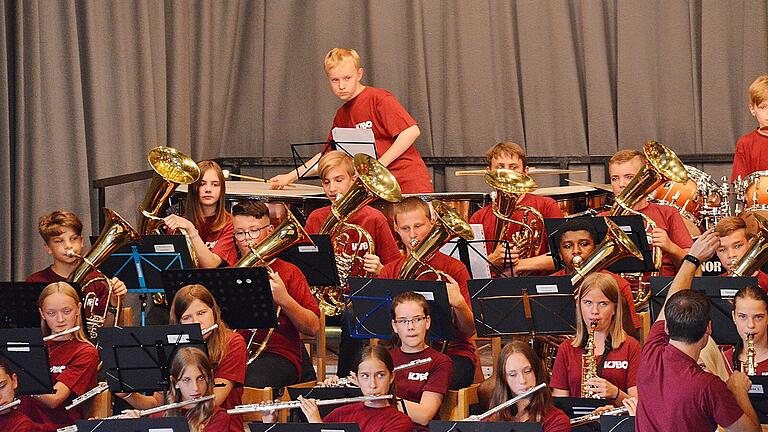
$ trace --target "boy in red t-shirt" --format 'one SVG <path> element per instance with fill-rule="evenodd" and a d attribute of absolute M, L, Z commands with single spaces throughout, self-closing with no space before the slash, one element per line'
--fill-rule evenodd
<path fill-rule="evenodd" d="M 736 216 L 722 218 L 716 226 L 715 230 L 720 237 L 720 246 L 717 250 L 717 255 L 726 272 L 724 275 L 730 275 L 732 268 L 746 253 L 752 244 L 754 237 L 747 229 L 747 225 L 743 218 Z M 754 275 L 744 275 L 757 277 L 758 285 L 764 290 L 768 291 L 768 275 L 761 270 L 757 270 Z"/>
<path fill-rule="evenodd" d="M 734 157 L 731 181 L 736 181 L 739 177 L 743 179 L 753 172 L 768 170 L 768 75 L 761 75 L 752 82 L 748 90 L 749 102 L 749 111 L 756 118 L 759 127 L 751 132 L 739 138 L 737 142 Z"/>
<path fill-rule="evenodd" d="M 82 255 L 84 242 L 82 234 L 82 223 L 74 213 L 62 210 L 57 210 L 40 218 L 38 224 L 38 231 L 44 241 L 44 250 L 53 258 L 53 263 L 46 268 L 34 273 L 27 278 L 27 282 L 40 282 L 44 283 L 65 282 L 81 263 L 81 259 L 75 256 L 70 256 L 66 253 L 71 250 L 78 255 Z M 85 311 L 86 320 L 94 316 L 103 316 L 106 307 L 106 314 L 104 325 L 111 326 L 115 322 L 114 318 L 117 311 L 118 300 L 122 302 L 127 292 L 125 284 L 117 278 L 111 278 L 113 293 L 108 299 L 109 287 L 107 283 L 99 281 L 88 284 L 81 294 Z M 87 277 L 86 281 L 103 276 L 93 270 Z"/>
<path fill-rule="evenodd" d="M 344 103 L 338 110 L 333 121 L 332 127 L 372 129 L 379 161 L 390 170 L 397 179 L 403 193 L 432 193 L 434 189 L 429 172 L 419 153 L 413 145 L 420 133 L 416 122 L 391 93 L 385 90 L 363 85 L 361 81 L 364 72 L 359 55 L 354 49 L 344 48 L 334 48 L 325 56 L 324 67 L 331 89 Z M 315 166 L 322 154 L 318 153 L 301 167 L 296 170 L 270 178 L 273 188 L 281 188 L 295 181 L 301 176 L 314 174 L 316 170 Z"/>

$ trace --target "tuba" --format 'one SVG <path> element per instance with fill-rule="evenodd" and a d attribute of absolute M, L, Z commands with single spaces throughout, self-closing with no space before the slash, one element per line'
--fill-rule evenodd
<path fill-rule="evenodd" d="M 436 220 L 432 228 L 422 241 L 411 250 L 399 273 L 398 279 L 418 279 L 426 274 L 433 273 L 440 277 L 444 272 L 435 269 L 426 262 L 452 237 L 460 237 L 466 240 L 472 240 L 474 235 L 470 226 L 455 210 L 440 200 L 432 200 L 431 204 L 436 214 Z M 418 272 L 422 267 L 427 267 L 426 271 Z"/>
<path fill-rule="evenodd" d="M 263 266 L 269 268 L 269 262 L 281 252 L 294 244 L 304 243 L 308 242 L 314 244 L 309 236 L 286 205 L 286 218 L 271 234 L 256 245 L 249 244 L 250 252 L 241 258 L 233 267 L 250 267 Z M 269 340 L 274 332 L 274 328 L 270 328 L 262 341 L 258 342 L 254 341 L 257 331 L 253 330 L 247 345 L 247 351 L 251 354 L 247 364 L 251 364 L 265 349 Z M 276 316 L 279 321 L 281 310 L 279 305 L 276 310 Z"/>
<path fill-rule="evenodd" d="M 644 143 L 643 149 L 647 162 L 619 195 L 615 199 L 610 211 L 610 216 L 640 215 L 648 227 L 655 229 L 657 224 L 649 217 L 635 210 L 634 206 L 642 200 L 647 199 L 649 193 L 665 182 L 672 181 L 679 183 L 684 183 L 688 181 L 688 174 L 686 168 L 674 152 L 662 144 L 650 139 Z M 634 306 L 639 307 L 647 303 L 651 293 L 639 276 L 636 277 L 639 281 L 637 295 Z M 663 258 L 660 248 L 653 247 L 653 258 L 654 268 L 660 270 Z"/>
<path fill-rule="evenodd" d="M 318 301 L 320 308 L 326 316 L 340 315 L 344 308 L 343 295 L 349 276 L 366 275 L 362 267 L 363 257 L 366 253 L 375 254 L 375 245 L 371 234 L 358 225 L 347 222 L 356 212 L 375 199 L 380 199 L 390 202 L 398 202 L 401 198 L 400 188 L 394 176 L 376 159 L 361 153 L 354 156 L 353 163 L 358 179 L 343 196 L 332 204 L 331 212 L 320 228 L 319 234 L 327 234 L 331 237 L 338 270 L 340 285 L 335 287 L 312 286 L 311 291 Z M 360 249 L 359 245 L 367 241 L 368 249 Z"/>
<path fill-rule="evenodd" d="M 107 301 L 108 303 L 113 291 L 112 282 L 98 268 L 100 264 L 116 250 L 126 244 L 140 239 L 140 234 L 118 214 L 109 208 L 104 208 L 106 223 L 99 236 L 90 249 L 85 255 L 79 255 L 71 249 L 67 250 L 67 255 L 79 257 L 82 261 L 69 276 L 67 281 L 81 285 L 81 291 L 85 291 L 91 284 L 103 281 L 109 286 Z M 98 329 L 104 326 L 107 313 L 108 304 L 104 306 L 104 311 L 100 316 L 96 311 L 97 295 L 93 292 L 88 292 L 84 298 L 86 327 L 89 338 L 96 339 Z M 101 277 L 88 279 L 87 277 L 91 270 L 101 273 Z M 120 306 L 118 302 L 114 325 L 118 325 Z"/>
<path fill-rule="evenodd" d="M 768 229 L 768 220 L 757 213 L 752 213 L 758 223 L 758 231 L 746 252 L 739 260 L 731 265 L 730 271 L 732 277 L 750 277 L 758 270 L 768 263 Z"/>
<path fill-rule="evenodd" d="M 505 169 L 497 169 L 486 173 L 484 176 L 485 182 L 496 190 L 496 196 L 492 205 L 493 214 L 498 218 L 493 238 L 497 240 L 508 240 L 519 252 L 522 259 L 540 255 L 546 246 L 546 238 L 544 234 L 544 218 L 538 210 L 529 206 L 518 206 L 517 201 L 522 194 L 534 191 L 539 186 L 528 175 Z M 522 212 L 521 222 L 512 218 L 513 214 Z M 519 226 L 518 230 L 512 231 L 513 224 Z"/>

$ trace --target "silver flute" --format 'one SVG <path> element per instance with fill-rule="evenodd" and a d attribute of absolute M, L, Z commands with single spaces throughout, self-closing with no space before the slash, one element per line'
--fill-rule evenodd
<path fill-rule="evenodd" d="M 202 334 L 203 336 L 212 331 L 215 329 L 216 329 L 220 326 L 217 324 L 213 324 L 213 325 L 207 328 L 202 330 Z"/>
<path fill-rule="evenodd" d="M 623 406 L 605 411 L 601 413 L 593 413 L 595 412 L 578 417 L 576 417 L 570 420 L 570 424 L 572 427 L 582 425 L 592 422 L 599 421 L 600 417 L 606 415 L 611 415 L 616 416 L 626 414 L 628 411 L 627 407 Z"/>
<path fill-rule="evenodd" d="M 71 328 L 66 330 L 59 333 L 52 334 L 43 338 L 43 341 L 46 342 L 57 338 L 57 337 L 69 334 L 76 332 L 80 330 L 80 326 L 75 326 Z"/>
<path fill-rule="evenodd" d="M 433 361 L 431 357 L 420 359 L 416 359 L 412 361 L 398 366 L 393 368 L 393 372 L 395 372 L 406 369 L 414 367 L 419 365 L 429 363 Z M 345 378 L 340 378 L 335 382 L 331 384 L 326 385 L 321 383 L 317 387 L 323 388 L 340 387 L 350 386 L 357 387 L 357 385 L 352 381 L 352 377 L 343 377 Z"/>
<path fill-rule="evenodd" d="M 0 405 L 0 412 L 10 409 L 20 404 L 21 402 L 20 398 L 15 400 L 13 400 L 13 401 L 3 405 Z"/>
<path fill-rule="evenodd" d="M 108 385 L 107 382 L 99 382 L 97 386 L 86 392 L 74 399 L 73 399 L 71 403 L 65 407 L 65 410 L 69 410 L 94 397 L 108 389 Z"/>
<path fill-rule="evenodd" d="M 301 407 L 301 400 L 282 402 L 257 404 L 239 405 L 232 409 L 227 410 L 227 414 L 239 414 L 257 412 L 266 412 L 276 410 L 291 409 Z M 390 399 L 394 396 L 391 395 L 382 395 L 378 396 L 365 396 L 345 398 L 317 400 L 317 406 L 330 405 L 336 405 L 345 404 L 363 401 L 370 401 Z"/>
<path fill-rule="evenodd" d="M 547 383 L 542 383 L 527 391 L 505 402 L 500 404 L 477 416 L 477 420 L 482 420 L 514 404 L 520 400 L 529 396 L 542 388 L 546 387 Z"/>

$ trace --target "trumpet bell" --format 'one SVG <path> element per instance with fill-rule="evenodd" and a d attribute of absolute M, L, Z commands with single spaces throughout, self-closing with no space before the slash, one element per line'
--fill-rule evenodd
<path fill-rule="evenodd" d="M 264 265 L 283 250 L 295 244 L 304 243 L 314 244 L 310 236 L 304 229 L 290 210 L 286 207 L 286 218 L 269 236 L 262 240 L 259 244 L 252 246 L 250 252 L 242 257 L 233 267 L 252 267 L 256 265 Z"/>
<path fill-rule="evenodd" d="M 519 195 L 523 193 L 527 193 L 532 192 L 538 188 L 537 183 L 530 177 L 526 174 L 516 172 L 516 171 L 505 169 L 497 169 L 485 173 L 484 178 L 485 182 L 491 187 L 507 194 Z"/>
<path fill-rule="evenodd" d="M 571 281 L 573 286 L 576 290 L 574 295 L 578 295 L 578 288 L 584 279 L 593 272 L 602 270 L 620 259 L 628 257 L 632 257 L 643 260 L 643 255 L 637 247 L 622 229 L 616 225 L 613 221 L 606 217 L 604 219 L 608 228 L 605 237 L 597 247 L 571 274 Z"/>

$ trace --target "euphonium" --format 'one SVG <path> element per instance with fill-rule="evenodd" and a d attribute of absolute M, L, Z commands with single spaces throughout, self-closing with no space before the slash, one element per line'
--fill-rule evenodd
<path fill-rule="evenodd" d="M 757 213 L 752 213 L 758 223 L 758 231 L 750 244 L 748 249 L 741 259 L 737 261 L 730 270 L 732 277 L 750 277 L 758 270 L 768 263 L 768 235 L 768 221 L 764 217 Z"/>
<path fill-rule="evenodd" d="M 109 286 L 107 301 L 108 303 L 113 291 L 112 282 L 98 268 L 104 260 L 123 245 L 139 240 L 140 236 L 137 231 L 118 214 L 109 208 L 104 208 L 106 222 L 98 238 L 87 253 L 81 256 L 71 249 L 67 250 L 67 255 L 80 258 L 81 262 L 69 276 L 67 281 L 79 284 L 83 293 L 90 284 L 102 281 L 106 282 Z M 98 315 L 95 310 L 97 298 L 94 292 L 88 292 L 84 300 L 85 308 L 85 317 L 87 333 L 92 340 L 97 338 L 97 330 L 103 326 L 106 318 L 108 304 L 104 306 L 103 315 Z M 101 273 L 102 277 L 86 279 L 91 270 Z M 115 318 L 115 326 L 119 319 L 120 305 L 118 300 L 117 311 Z"/>
<path fill-rule="evenodd" d="M 571 274 L 571 280 L 572 284 L 575 289 L 574 295 L 577 296 L 579 287 L 583 280 L 592 272 L 599 271 L 603 269 L 622 258 L 633 257 L 643 260 L 643 256 L 631 239 L 611 220 L 607 217 L 604 217 L 605 222 L 608 229 L 604 238 L 592 253 L 585 260 L 578 256 L 574 258 L 573 265 L 574 269 Z M 578 263 L 576 258 L 579 258 Z"/>
<path fill-rule="evenodd" d="M 331 212 L 319 230 L 319 234 L 330 234 L 336 259 L 340 285 L 336 287 L 312 286 L 311 290 L 319 302 L 319 307 L 327 317 L 341 314 L 344 308 L 343 296 L 349 276 L 368 276 L 363 269 L 363 258 L 366 253 L 375 254 L 375 245 L 372 236 L 364 229 L 358 225 L 347 222 L 355 213 L 375 199 L 380 199 L 390 202 L 398 202 L 401 198 L 400 188 L 394 176 L 377 160 L 365 154 L 355 154 L 353 163 L 357 176 L 356 181 L 345 194 L 331 205 Z M 368 249 L 358 247 L 367 242 Z"/>
<path fill-rule="evenodd" d="M 588 330 L 588 339 L 585 349 L 587 353 L 582 355 L 581 382 L 581 397 L 595 399 L 600 398 L 599 394 L 590 390 L 586 382 L 590 379 L 597 377 L 597 359 L 595 354 L 594 335 L 597 322 L 591 321 Z"/>
<path fill-rule="evenodd" d="M 473 239 L 474 235 L 470 226 L 456 211 L 446 204 L 439 200 L 432 200 L 432 206 L 436 215 L 436 219 L 432 228 L 422 241 L 411 250 L 399 273 L 398 279 L 417 279 L 423 275 L 434 272 L 439 278 L 442 272 L 431 267 L 427 262 L 447 241 L 456 236 L 469 240 Z M 421 267 L 426 267 L 429 269 L 419 273 Z"/>
<path fill-rule="evenodd" d="M 746 333 L 746 340 L 745 361 L 742 365 L 742 372 L 750 376 L 756 375 L 756 353 L 754 343 L 754 334 L 750 333 Z"/>
<path fill-rule="evenodd" d="M 249 244 L 250 252 L 241 258 L 233 267 L 250 267 L 263 266 L 269 268 L 269 262 L 283 250 L 295 244 L 304 243 L 309 243 L 314 244 L 309 236 L 287 206 L 286 207 L 286 218 L 269 236 L 264 239 L 257 245 Z M 262 341 L 258 342 L 253 341 L 258 331 L 254 329 L 246 347 L 250 353 L 254 344 L 258 346 L 251 355 L 247 363 L 248 364 L 252 363 L 264 350 L 275 328 L 270 328 Z M 276 307 L 276 314 L 278 321 L 281 313 L 281 306 Z"/>
<path fill-rule="evenodd" d="M 657 228 L 655 222 L 649 217 L 635 210 L 634 206 L 648 197 L 649 193 L 665 182 L 672 181 L 685 184 L 688 180 L 688 174 L 684 165 L 673 151 L 656 141 L 650 140 L 643 144 L 643 149 L 647 162 L 623 190 L 615 199 L 610 211 L 610 216 L 640 215 L 651 229 Z M 638 292 L 635 301 L 635 307 L 643 306 L 650 297 L 650 291 L 644 287 L 644 282 L 638 278 Z M 660 270 L 663 257 L 660 248 L 654 246 L 653 251 L 654 268 Z"/>
<path fill-rule="evenodd" d="M 528 175 L 505 169 L 497 169 L 486 173 L 484 176 L 485 182 L 496 190 L 496 196 L 492 204 L 493 213 L 498 219 L 495 229 L 493 239 L 509 241 L 512 245 L 518 249 L 521 258 L 527 258 L 539 255 L 543 252 L 546 245 L 546 238 L 544 234 L 544 219 L 541 213 L 533 207 L 516 205 L 521 194 L 533 192 L 538 186 Z M 521 221 L 513 219 L 514 213 L 522 213 Z M 512 225 L 520 226 L 519 230 L 512 232 Z"/>

